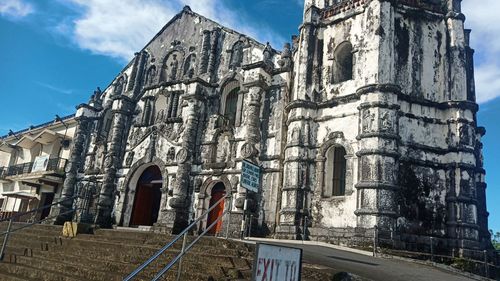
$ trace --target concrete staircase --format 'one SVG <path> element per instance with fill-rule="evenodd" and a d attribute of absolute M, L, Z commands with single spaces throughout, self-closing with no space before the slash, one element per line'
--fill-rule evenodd
<path fill-rule="evenodd" d="M 168 235 L 142 231 L 112 230 L 98 230 L 93 234 L 80 234 L 76 238 L 70 239 L 61 237 L 62 227 L 49 225 L 36 225 L 11 234 L 4 259 L 0 264 L 0 280 L 11 281 L 27 280 L 34 281 L 104 280 L 108 281 L 121 280 L 160 248 L 172 240 L 172 236 Z M 200 240 L 183 259 L 183 271 L 181 280 L 250 280 L 254 246 L 234 241 L 211 237 L 207 237 Z M 172 249 L 168 251 L 146 269 L 136 280 L 149 280 L 180 251 L 181 240 Z M 325 269 L 319 269 L 310 265 L 304 265 L 302 276 L 303 281 L 331 280 L 332 272 Z M 177 267 L 165 276 L 164 280 L 175 280 Z M 0 232 L 5 231 L 7 224 L 0 224 Z"/>

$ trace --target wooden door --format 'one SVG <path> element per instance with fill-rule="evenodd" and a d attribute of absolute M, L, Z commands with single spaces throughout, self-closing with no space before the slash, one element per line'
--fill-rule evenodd
<path fill-rule="evenodd" d="M 224 201 L 226 200 L 222 200 L 222 201 L 218 203 L 216 207 L 209 212 L 207 223 L 206 227 L 209 228 L 208 227 L 220 217 L 221 217 L 224 211 Z M 214 190 L 216 191 L 212 191 L 212 195 L 210 201 L 210 205 L 208 206 L 212 206 L 218 201 L 225 196 L 225 191 L 223 190 Z M 209 231 L 208 233 L 214 235 L 218 233 L 222 230 L 222 219 L 220 219 Z"/>
<path fill-rule="evenodd" d="M 130 225 L 151 225 L 153 224 L 152 220 L 152 216 L 153 190 L 152 186 L 147 184 L 139 184 L 137 188 L 132 216 Z"/>

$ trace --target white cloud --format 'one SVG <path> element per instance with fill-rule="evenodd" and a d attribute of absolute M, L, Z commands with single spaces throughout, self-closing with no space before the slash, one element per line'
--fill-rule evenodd
<path fill-rule="evenodd" d="M 472 29 L 471 40 L 471 45 L 476 51 L 475 55 L 476 65 L 475 74 L 477 99 L 479 103 L 485 103 L 494 99 L 500 96 L 500 26 L 498 23 L 498 12 L 500 9 L 500 1 L 496 0 L 481 0 L 480 5 L 473 0 L 462 1 L 463 11 L 467 18 L 466 23 L 466 27 Z"/>
<path fill-rule="evenodd" d="M 70 95 L 74 93 L 74 90 L 72 89 L 67 89 L 55 86 L 47 83 L 41 82 L 36 81 L 35 83 L 41 86 L 54 92 L 60 93 L 61 94 Z"/>
<path fill-rule="evenodd" d="M 181 10 L 184 5 L 189 5 L 193 11 L 263 42 L 270 41 L 277 49 L 282 47 L 277 44 L 282 44 L 285 40 L 266 26 L 258 23 L 248 23 L 242 22 L 240 17 L 223 5 L 221 0 L 123 0 L 119 1 L 109 0 L 68 0 L 83 12 L 72 22 L 72 37 L 81 48 L 86 49 L 98 54 L 106 55 L 125 60 L 131 59 L 134 52 L 139 50 L 177 13 Z M 60 27 L 55 28 L 59 30 L 68 30 L 67 21 Z"/>
<path fill-rule="evenodd" d="M 29 3 L 25 2 L 21 0 L 4 0 L 0 1 L 0 14 L 4 16 L 15 18 L 21 18 L 26 16 L 34 12 L 34 6 Z"/>
<path fill-rule="evenodd" d="M 500 66 L 497 61 L 497 63 L 484 63 L 477 66 L 475 70 L 475 79 L 476 87 L 477 103 L 484 103 L 492 100 L 500 96 Z"/>

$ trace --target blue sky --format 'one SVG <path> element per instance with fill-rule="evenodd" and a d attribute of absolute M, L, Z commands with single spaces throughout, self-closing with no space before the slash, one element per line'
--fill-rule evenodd
<path fill-rule="evenodd" d="M 0 37 L 1 43 L 0 62 L 0 92 L 2 104 L 0 115 L 0 135 L 6 134 L 9 129 L 18 130 L 53 119 L 55 114 L 64 115 L 74 113 L 76 105 L 86 101 L 97 86 L 105 88 L 132 56 L 134 52 L 140 50 L 159 29 L 187 3 L 195 11 L 264 42 L 269 41 L 277 49 L 281 49 L 283 43 L 289 40 L 292 34 L 297 34 L 302 15 L 302 0 L 119 0 L 0 0 Z M 480 111 L 478 116 L 479 124 L 486 127 L 487 133 L 484 139 L 485 166 L 487 171 L 488 195 L 488 209 L 490 213 L 490 228 L 500 231 L 500 192 L 498 188 L 500 184 L 500 150 L 496 140 L 500 139 L 500 30 L 496 13 L 500 9 L 500 0 L 481 0 L 481 5 L 474 5 L 477 0 L 463 0 L 463 12 L 467 15 L 466 27 L 473 29 L 471 44 L 475 48 L 476 82 Z"/>

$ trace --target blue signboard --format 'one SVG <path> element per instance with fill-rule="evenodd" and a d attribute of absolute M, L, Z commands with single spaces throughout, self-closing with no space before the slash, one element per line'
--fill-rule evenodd
<path fill-rule="evenodd" d="M 246 189 L 253 192 L 258 192 L 260 184 L 260 167 L 256 165 L 245 160 L 243 160 L 242 163 L 241 178 L 240 183 L 241 181 L 241 186 Z"/>

